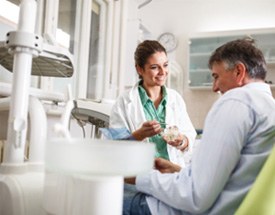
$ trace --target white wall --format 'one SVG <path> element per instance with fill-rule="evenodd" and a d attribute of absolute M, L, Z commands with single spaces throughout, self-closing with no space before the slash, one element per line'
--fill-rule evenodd
<path fill-rule="evenodd" d="M 140 20 L 139 20 L 137 11 L 138 3 L 136 0 L 131 0 L 133 1 L 129 1 L 128 6 L 127 28 L 127 39 L 126 43 L 127 45 L 127 49 L 125 59 L 126 64 L 125 67 L 125 71 L 126 71 L 125 75 L 124 84 L 125 88 L 128 88 L 130 86 L 132 86 L 137 82 L 138 78 L 135 67 L 134 54 L 136 48 L 138 43 L 139 37 L 139 28 Z M 123 91 L 125 90 L 124 88 Z"/>
<path fill-rule="evenodd" d="M 171 32 L 175 34 L 179 40 L 179 45 L 172 57 L 180 64 L 184 71 L 183 95 L 186 102 L 191 119 L 196 128 L 202 128 L 206 114 L 213 103 L 219 97 L 210 90 L 191 90 L 187 87 L 188 79 L 188 38 L 194 36 L 208 32 L 238 30 L 264 28 L 275 28 L 275 0 L 189 0 L 154 0 L 149 4 L 140 10 L 139 14 L 143 24 L 148 28 L 155 39 L 163 32 Z M 273 88 L 273 96 L 275 94 Z"/>

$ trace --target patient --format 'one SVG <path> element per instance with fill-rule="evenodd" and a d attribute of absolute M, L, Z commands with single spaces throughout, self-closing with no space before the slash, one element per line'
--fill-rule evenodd
<path fill-rule="evenodd" d="M 266 140 L 268 135 L 275 127 L 275 101 L 271 93 L 270 86 L 264 82 L 267 70 L 264 56 L 251 39 L 241 39 L 226 43 L 214 51 L 209 60 L 209 67 L 212 71 L 213 83 L 213 92 L 219 91 L 223 94 L 219 100 L 215 102 L 207 116 L 201 142 L 192 158 L 192 164 L 185 169 L 164 159 L 157 158 L 155 162 L 156 169 L 147 174 L 137 176 L 134 182 L 139 192 L 129 195 L 124 199 L 123 214 L 151 214 L 155 215 L 164 214 L 174 215 L 185 214 L 234 214 L 252 185 L 272 149 L 273 143 Z"/>
<path fill-rule="evenodd" d="M 174 90 L 165 87 L 165 83 L 169 72 L 168 60 L 165 48 L 159 42 L 152 40 L 146 40 L 138 45 L 135 52 L 135 61 L 136 69 L 140 79 L 133 88 L 126 92 L 118 98 L 112 110 L 110 117 L 110 128 L 127 128 L 135 139 L 147 141 L 155 143 L 157 151 L 156 157 L 160 157 L 171 161 L 183 167 L 190 162 L 190 154 L 188 154 L 191 149 L 196 136 L 196 132 L 187 113 L 185 103 L 180 95 Z M 161 135 L 165 126 L 170 128 L 168 135 Z"/>

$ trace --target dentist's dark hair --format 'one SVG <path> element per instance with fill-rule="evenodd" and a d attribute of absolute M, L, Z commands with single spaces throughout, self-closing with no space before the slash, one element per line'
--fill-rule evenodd
<path fill-rule="evenodd" d="M 238 39 L 227 43 L 221 46 L 214 51 L 211 56 L 208 63 L 208 66 L 211 70 L 214 63 L 222 63 L 222 62 L 226 63 L 228 67 L 227 70 L 230 70 L 234 68 L 236 64 L 241 63 L 245 65 L 247 72 L 250 78 L 255 79 L 265 80 L 266 75 L 267 71 L 266 66 L 266 62 L 263 54 L 261 50 L 256 47 L 255 41 L 251 38 L 245 38 L 243 39 Z"/>
<path fill-rule="evenodd" d="M 165 49 L 158 41 L 154 40 L 145 40 L 138 45 L 135 51 L 134 57 L 135 61 L 135 66 L 140 66 L 138 67 L 144 68 L 145 64 L 146 64 L 149 57 L 153 54 L 157 52 L 165 52 L 165 54 L 167 54 Z"/>

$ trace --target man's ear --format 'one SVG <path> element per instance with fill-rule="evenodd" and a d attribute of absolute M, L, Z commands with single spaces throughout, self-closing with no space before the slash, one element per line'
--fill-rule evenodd
<path fill-rule="evenodd" d="M 246 76 L 246 68 L 244 64 L 242 63 L 238 63 L 235 68 L 237 69 L 235 71 L 237 83 L 240 87 L 241 86 L 244 84 Z"/>

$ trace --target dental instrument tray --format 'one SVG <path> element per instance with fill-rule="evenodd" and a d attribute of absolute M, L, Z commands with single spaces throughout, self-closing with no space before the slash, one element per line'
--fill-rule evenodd
<path fill-rule="evenodd" d="M 43 47 L 42 52 L 39 53 L 38 56 L 33 58 L 32 65 L 32 75 L 40 76 L 59 77 L 70 77 L 73 75 L 74 67 L 73 60 L 72 56 L 68 50 L 64 48 L 43 43 Z M 9 53 L 9 50 L 4 41 L 0 41 L 0 64 L 6 69 L 11 72 L 13 71 L 13 55 Z"/>
<path fill-rule="evenodd" d="M 77 119 L 88 122 L 96 126 L 97 127 L 108 127 L 109 125 L 109 118 L 111 111 L 112 104 L 99 101 L 84 99 L 79 99 L 74 101 L 75 106 L 72 111 L 72 115 Z"/>

